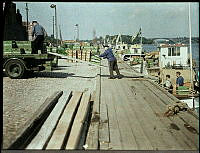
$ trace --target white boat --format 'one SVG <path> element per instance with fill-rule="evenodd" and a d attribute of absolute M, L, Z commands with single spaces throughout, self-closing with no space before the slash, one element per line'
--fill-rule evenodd
<path fill-rule="evenodd" d="M 194 107 L 198 114 L 199 114 L 199 97 L 195 97 L 197 98 L 189 98 L 181 99 L 180 101 L 187 103 L 187 104 L 189 108 L 193 108 L 193 104 L 194 106 Z"/>

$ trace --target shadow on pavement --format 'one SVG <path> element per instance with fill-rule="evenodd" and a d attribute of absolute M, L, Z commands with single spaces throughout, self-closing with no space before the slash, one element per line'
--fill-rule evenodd
<path fill-rule="evenodd" d="M 70 77 L 76 74 L 72 73 L 68 73 L 58 72 L 35 72 L 30 76 L 28 77 L 30 78 L 37 77 L 52 78 L 65 78 Z"/>
<path fill-rule="evenodd" d="M 136 76 L 124 76 L 121 78 L 143 78 L 143 76 L 139 76 L 135 75 Z M 110 77 L 110 75 L 101 75 L 101 77 Z M 115 77 L 116 77 L 116 76 L 115 75 Z"/>
<path fill-rule="evenodd" d="M 69 78 L 67 77 L 82 78 L 91 79 L 96 77 L 97 76 L 92 77 L 86 76 L 80 76 L 76 75 L 73 73 L 56 72 L 34 72 L 32 73 L 27 74 L 21 79 L 25 79 L 38 78 Z M 4 74 L 3 72 L 3 77 L 8 77 Z"/>
<path fill-rule="evenodd" d="M 91 78 L 95 78 L 95 76 L 93 77 L 82 76 L 78 76 L 73 73 L 69 73 L 59 72 L 36 72 L 34 73 L 33 73 L 32 77 L 37 77 L 52 78 L 65 78 L 72 77 L 77 78 L 75 77 L 80 78 L 85 78 L 90 79 Z"/>

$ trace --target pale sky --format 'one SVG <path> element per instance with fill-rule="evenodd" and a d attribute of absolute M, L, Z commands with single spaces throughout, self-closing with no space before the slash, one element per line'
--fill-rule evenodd
<path fill-rule="evenodd" d="M 36 20 L 46 29 L 48 35 L 52 35 L 52 26 L 53 17 L 55 12 L 54 9 L 50 8 L 51 3 L 57 5 L 57 11 L 58 25 L 61 25 L 62 34 L 63 40 L 68 40 L 74 39 L 75 33 L 75 24 L 79 24 L 79 36 L 80 40 L 93 39 L 93 31 L 95 28 L 97 37 L 101 36 L 121 34 L 128 35 L 136 35 L 140 27 L 142 27 L 142 35 L 148 38 L 163 37 L 182 37 L 184 36 L 189 37 L 188 20 L 188 9 L 189 3 L 185 2 L 177 2 L 179 3 L 167 2 L 155 3 L 151 2 L 145 3 L 133 2 L 127 3 L 123 2 L 119 3 L 97 2 L 52 2 L 28 2 L 29 12 L 29 21 Z M 191 10 L 192 32 L 192 36 L 199 37 L 199 2 L 191 2 Z M 25 2 L 14 2 L 21 13 L 23 21 L 26 21 Z"/>

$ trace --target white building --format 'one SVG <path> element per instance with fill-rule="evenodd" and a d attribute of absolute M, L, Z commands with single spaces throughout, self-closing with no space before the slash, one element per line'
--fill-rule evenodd
<path fill-rule="evenodd" d="M 185 67 L 189 66 L 188 63 L 188 47 L 186 45 L 182 44 L 172 44 L 174 45 L 170 44 L 162 44 L 161 46 L 160 44 L 159 51 L 159 57 L 160 65 L 159 63 L 160 68 L 166 67 L 177 66 L 181 66 Z"/>

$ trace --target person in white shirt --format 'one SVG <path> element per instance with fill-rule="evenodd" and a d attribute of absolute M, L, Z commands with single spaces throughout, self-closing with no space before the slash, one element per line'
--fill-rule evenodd
<path fill-rule="evenodd" d="M 166 81 L 164 82 L 164 86 L 171 94 L 172 92 L 173 87 L 171 82 L 170 79 L 170 75 L 166 75 Z"/>

